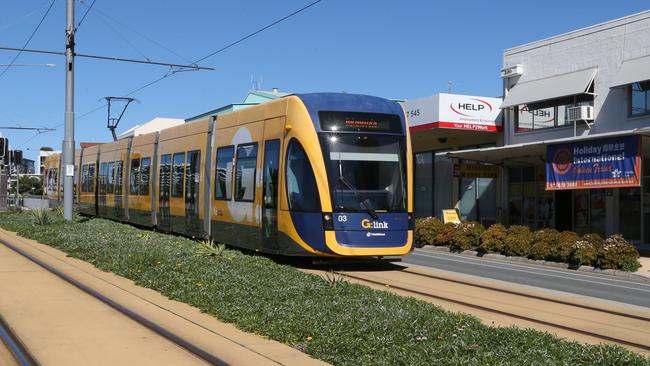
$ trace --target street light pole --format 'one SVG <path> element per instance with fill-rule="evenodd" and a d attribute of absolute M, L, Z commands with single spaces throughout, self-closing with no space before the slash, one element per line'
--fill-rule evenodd
<path fill-rule="evenodd" d="M 74 166 L 74 62 L 74 36 L 75 32 L 74 23 L 74 0 L 67 0 L 66 13 L 67 24 L 66 29 L 66 49 L 65 53 L 66 59 L 66 82 L 65 115 L 64 138 L 62 145 L 63 157 L 62 171 L 59 175 L 64 177 L 64 219 L 71 222 L 73 215 L 73 190 Z"/>

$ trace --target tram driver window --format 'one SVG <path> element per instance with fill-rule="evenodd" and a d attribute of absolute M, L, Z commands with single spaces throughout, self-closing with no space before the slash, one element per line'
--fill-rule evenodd
<path fill-rule="evenodd" d="M 235 179 L 235 201 L 253 201 L 255 197 L 255 182 L 257 153 L 257 143 L 251 144 L 239 145 L 237 149 L 236 174 Z"/>
<path fill-rule="evenodd" d="M 292 140 L 289 144 L 288 148 L 286 166 L 286 184 L 289 209 L 295 211 L 319 211 L 321 210 L 317 187 L 313 171 L 308 158 L 302 146 L 296 140 Z"/>

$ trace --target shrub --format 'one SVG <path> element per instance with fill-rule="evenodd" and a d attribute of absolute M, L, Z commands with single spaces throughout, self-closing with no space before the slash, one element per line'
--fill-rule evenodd
<path fill-rule="evenodd" d="M 437 234 L 434 243 L 434 245 L 438 246 L 442 246 L 451 245 L 453 238 L 455 232 L 457 228 L 457 225 L 452 223 L 445 223 L 440 229 Z"/>
<path fill-rule="evenodd" d="M 595 233 L 588 233 L 590 234 L 585 234 L 582 238 L 582 240 L 588 241 L 590 243 L 596 248 L 598 249 L 602 247 L 604 243 L 604 240 L 599 234 Z"/>
<path fill-rule="evenodd" d="M 598 250 L 596 246 L 591 242 L 587 240 L 583 237 L 583 238 L 575 242 L 573 248 L 570 258 L 569 263 L 576 265 L 594 265 L 598 257 Z"/>
<path fill-rule="evenodd" d="M 450 245 L 450 249 L 457 251 L 469 250 L 478 246 L 481 235 L 485 230 L 485 229 L 481 223 L 474 221 L 462 221 L 457 227 L 452 237 Z"/>
<path fill-rule="evenodd" d="M 539 260 L 544 260 L 550 258 L 553 251 L 554 246 L 556 246 L 558 241 L 559 232 L 554 229 L 546 228 L 537 231 L 533 233 L 533 241 L 530 249 L 529 258 Z"/>
<path fill-rule="evenodd" d="M 616 234 L 611 236 L 604 241 L 603 246 L 598 255 L 597 263 L 598 267 L 605 269 L 617 269 L 625 271 L 636 271 L 640 266 L 638 259 L 640 255 L 636 248 L 620 235 L 620 234 Z"/>
<path fill-rule="evenodd" d="M 31 212 L 31 222 L 35 225 L 48 225 L 52 223 L 51 215 L 50 214 L 49 210 L 45 209 L 36 209 L 32 211 Z"/>
<path fill-rule="evenodd" d="M 506 236 L 502 253 L 509 256 L 527 256 L 529 252 L 533 240 L 533 236 L 528 226 L 514 225 L 507 229 L 507 236 Z"/>
<path fill-rule="evenodd" d="M 580 236 L 574 232 L 570 231 L 564 231 L 558 234 L 557 243 L 553 247 L 553 249 L 548 259 L 554 261 L 568 263 L 570 259 L 572 253 L 576 242 L 580 239 Z"/>
<path fill-rule="evenodd" d="M 503 225 L 499 224 L 494 224 L 484 231 L 480 238 L 480 241 L 478 247 L 478 251 L 482 253 L 500 253 L 503 249 L 507 233 L 507 229 Z"/>
<path fill-rule="evenodd" d="M 436 217 L 429 217 L 425 218 L 420 218 L 416 219 L 415 224 L 415 247 L 422 247 L 425 245 L 434 245 L 437 234 L 443 226 L 442 222 Z"/>

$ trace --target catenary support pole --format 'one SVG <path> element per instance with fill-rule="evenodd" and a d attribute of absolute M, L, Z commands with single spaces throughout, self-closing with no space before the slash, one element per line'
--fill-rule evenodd
<path fill-rule="evenodd" d="M 67 22 L 66 29 L 66 49 L 65 53 L 66 59 L 66 83 L 64 139 L 62 144 L 63 156 L 62 172 L 58 176 L 63 176 L 64 200 L 64 216 L 65 220 L 71 221 L 73 216 L 73 189 L 74 167 L 74 148 L 75 144 L 74 139 L 74 31 L 74 0 L 67 0 L 66 11 L 66 18 Z"/>

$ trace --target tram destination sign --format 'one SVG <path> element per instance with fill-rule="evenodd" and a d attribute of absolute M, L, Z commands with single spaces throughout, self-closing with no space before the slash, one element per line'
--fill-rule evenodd
<path fill-rule="evenodd" d="M 381 132 L 386 133 L 402 133 L 402 122 L 398 115 L 389 114 L 348 112 L 337 112 L 321 111 L 319 114 L 321 129 L 325 131 Z"/>
<path fill-rule="evenodd" d="M 553 190 L 599 188 L 632 187 L 640 185 L 640 170 L 641 166 L 640 149 L 640 136 L 635 136 L 619 137 L 563 144 L 549 145 L 547 149 L 546 176 L 546 190 Z"/>

